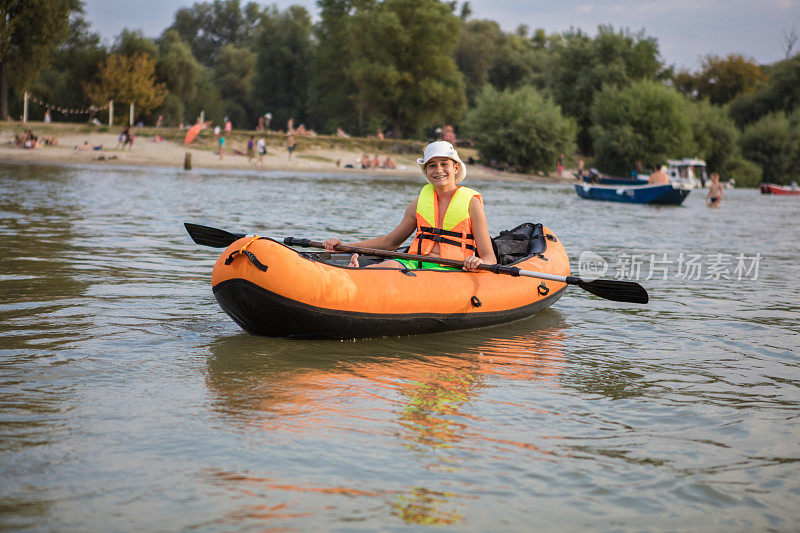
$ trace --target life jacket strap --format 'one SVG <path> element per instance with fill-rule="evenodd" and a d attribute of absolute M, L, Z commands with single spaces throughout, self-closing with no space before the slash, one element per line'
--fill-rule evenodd
<path fill-rule="evenodd" d="M 422 239 L 426 239 L 441 243 L 448 244 L 454 246 L 460 247 L 463 249 L 469 249 L 477 253 L 477 249 L 475 245 L 469 244 L 464 241 L 458 241 L 450 239 L 445 238 L 440 235 L 431 235 L 424 233 L 419 234 L 420 244 L 421 244 Z M 458 234 L 459 238 L 462 234 Z"/>
<path fill-rule="evenodd" d="M 455 237 L 472 240 L 475 237 L 471 234 L 466 234 L 459 232 L 451 231 L 433 227 L 425 227 L 423 226 L 418 228 L 421 233 L 430 233 L 436 235 L 443 235 Z"/>

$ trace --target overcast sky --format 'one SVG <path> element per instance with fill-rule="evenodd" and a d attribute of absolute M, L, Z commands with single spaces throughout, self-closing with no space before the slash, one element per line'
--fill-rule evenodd
<path fill-rule="evenodd" d="M 733 53 L 739 53 L 763 63 L 771 63 L 784 57 L 783 32 L 794 29 L 800 35 L 800 0 L 584 0 L 580 1 L 562 0 L 469 0 L 475 18 L 496 20 L 505 31 L 513 31 L 522 23 L 532 29 L 543 28 L 549 33 L 566 31 L 572 26 L 594 35 L 599 24 L 612 24 L 615 28 L 624 27 L 636 31 L 644 28 L 646 35 L 657 38 L 663 59 L 669 64 L 696 70 L 703 56 L 710 54 L 723 56 Z M 193 0 L 85 0 L 87 17 L 94 29 L 109 41 L 125 27 L 142 30 L 146 36 L 156 37 L 172 22 L 174 14 L 179 8 L 193 5 Z M 277 0 L 256 2 L 262 5 L 277 5 L 280 10 L 294 4 L 305 6 L 316 20 L 317 14 L 315 0 Z M 799 42 L 793 52 L 800 52 Z"/>

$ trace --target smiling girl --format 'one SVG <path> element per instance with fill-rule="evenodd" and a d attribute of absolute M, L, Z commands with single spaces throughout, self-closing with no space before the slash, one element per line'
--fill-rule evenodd
<path fill-rule="evenodd" d="M 423 157 L 417 160 L 428 184 L 423 187 L 418 197 L 409 204 L 400 223 L 390 232 L 384 236 L 349 244 L 350 246 L 394 250 L 417 230 L 409 250 L 413 254 L 459 260 L 464 262 L 463 270 L 474 272 L 479 264 L 495 264 L 496 260 L 488 230 L 481 195 L 474 190 L 457 185 L 466 177 L 466 168 L 451 143 L 444 141 L 437 141 L 426 146 Z M 424 269 L 457 270 L 457 268 L 433 263 L 410 260 L 393 259 L 369 266 L 402 269 Z M 342 243 L 339 239 L 331 238 L 324 242 L 326 249 L 331 252 L 335 246 Z M 349 267 L 358 267 L 358 254 L 352 256 Z"/>

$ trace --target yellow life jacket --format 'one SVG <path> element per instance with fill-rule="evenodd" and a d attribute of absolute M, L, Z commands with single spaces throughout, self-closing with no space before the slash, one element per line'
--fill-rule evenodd
<path fill-rule="evenodd" d="M 439 255 L 443 258 L 459 260 L 463 260 L 471 255 L 477 255 L 477 249 L 474 237 L 472 233 L 472 226 L 469 214 L 469 205 L 472 198 L 477 197 L 482 203 L 482 196 L 474 190 L 466 187 L 458 187 L 452 198 L 443 218 L 441 227 L 437 224 L 440 219 L 438 197 L 432 184 L 428 184 L 423 187 L 418 199 L 416 212 L 417 232 L 409 250 L 419 255 L 430 255 L 435 243 L 439 242 Z"/>

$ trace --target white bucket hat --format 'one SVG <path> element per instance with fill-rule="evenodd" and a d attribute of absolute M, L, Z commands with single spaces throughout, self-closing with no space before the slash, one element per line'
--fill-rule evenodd
<path fill-rule="evenodd" d="M 427 178 L 424 167 L 429 160 L 435 157 L 446 157 L 459 163 L 459 170 L 454 183 L 459 183 L 466 178 L 466 167 L 459 157 L 458 153 L 451 143 L 444 141 L 436 141 L 427 145 L 424 150 L 423 158 L 416 159 L 420 166 L 423 176 Z"/>

